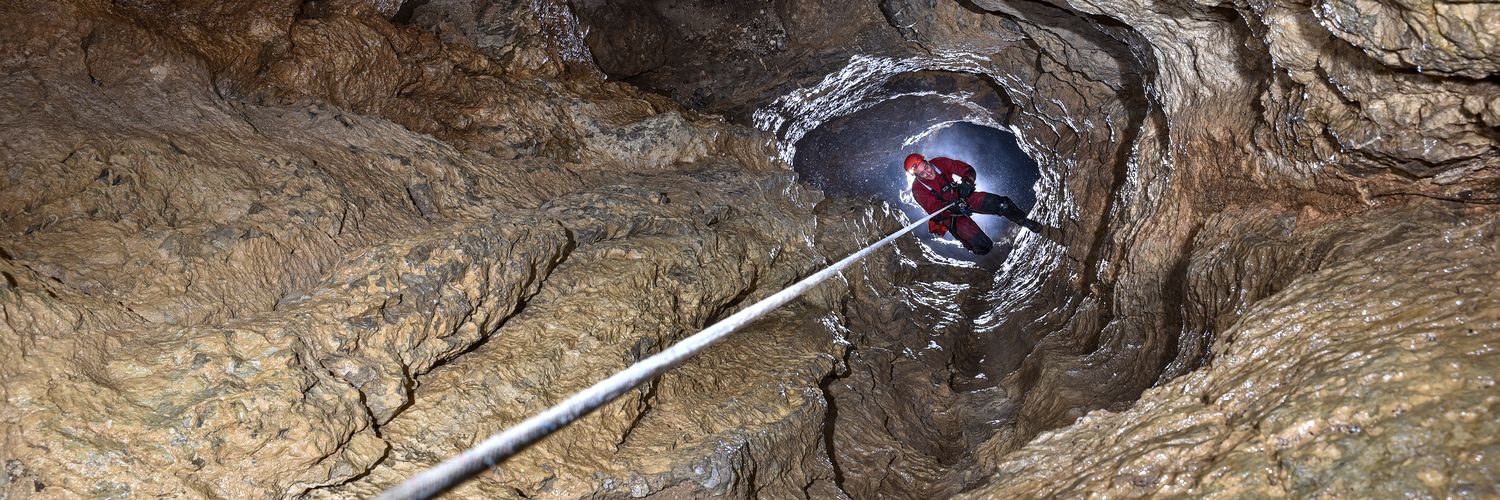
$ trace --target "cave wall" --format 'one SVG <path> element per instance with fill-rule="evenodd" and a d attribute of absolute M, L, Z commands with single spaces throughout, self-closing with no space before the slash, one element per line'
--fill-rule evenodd
<path fill-rule="evenodd" d="M 648 354 L 827 262 L 804 221 L 820 197 L 773 160 L 768 137 L 601 78 L 565 55 L 579 46 L 537 25 L 555 21 L 557 3 L 516 4 L 503 18 L 523 20 L 500 57 L 386 19 L 392 14 L 361 2 L 81 2 L 3 6 L 19 28 L 5 35 L 4 192 L 0 197 L 0 281 L 4 487 L 6 497 L 262 496 L 368 496 Z M 837 491 L 822 434 L 826 407 L 819 384 L 840 358 L 833 330 L 820 320 L 832 306 L 805 302 L 747 332 L 736 348 L 704 358 L 625 397 L 458 494 L 496 496 L 636 494 L 667 491 L 691 495 Z M 872 236 L 848 231 L 834 239 Z"/>
<path fill-rule="evenodd" d="M 844 65 L 851 54 L 885 56 L 909 52 L 872 3 L 858 0 L 737 2 L 650 0 L 580 0 L 569 2 L 587 29 L 586 40 L 597 63 L 610 77 L 668 95 L 684 106 L 723 115 L 735 121 L 746 121 L 764 102 L 813 83 Z"/>
<path fill-rule="evenodd" d="M 633 392 L 458 491 L 481 496 L 944 496 L 1213 494 L 1494 494 L 1494 389 L 1496 128 L 1500 121 L 1492 5 L 1465 3 L 1019 1 L 770 2 L 764 10 L 712 2 L 248 2 L 75 0 L 0 7 L 17 28 L 4 35 L 0 207 L 0 373 L 5 380 L 0 422 L 6 496 L 368 496 L 899 226 L 899 210 L 818 194 L 789 171 L 790 146 L 820 126 L 902 94 L 901 75 L 960 73 L 986 79 L 1004 92 L 1007 109 L 987 116 L 1016 132 L 1043 170 L 1035 216 L 1049 227 L 1040 235 L 1021 234 L 997 275 L 946 261 L 908 240 L 695 361 Z M 600 29 L 601 18 L 634 29 L 626 34 Z M 713 37 L 741 17 L 748 29 Z"/>
<path fill-rule="evenodd" d="M 1214 361 L 1242 315 L 1325 268 L 1346 265 L 1356 256 L 1328 250 L 1349 247 L 1379 248 L 1385 241 L 1349 228 L 1375 228 L 1375 212 L 1392 225 L 1434 223 L 1454 231 L 1491 217 L 1495 186 L 1494 79 L 1489 69 L 1495 39 L 1483 27 L 1496 9 L 1471 3 L 1359 4 L 1348 2 L 944 2 L 892 0 L 860 6 L 856 19 L 878 8 L 904 42 L 849 56 L 845 65 L 817 82 L 761 102 L 754 123 L 781 136 L 783 151 L 813 130 L 893 97 L 881 84 L 900 75 L 933 70 L 974 74 L 993 79 L 1017 108 L 1008 121 L 1043 167 L 1038 217 L 1051 227 L 1040 238 L 1023 235 L 1002 274 L 988 288 L 989 312 L 976 317 L 975 332 L 995 338 L 977 369 L 1008 375 L 1001 385 L 1020 408 L 981 449 L 976 477 L 1045 430 L 1066 426 L 1089 411 L 1129 409 L 1143 391 L 1197 370 L 1217 371 Z M 1473 243 L 1450 242 L 1454 252 L 1475 251 L 1472 259 L 1492 261 L 1482 229 Z M 1057 485 L 1074 473 L 1108 478 L 1110 473 L 1048 463 L 1060 472 L 1044 476 Z M 1036 483 L 1017 478 L 985 493 L 1003 495 L 1036 491 Z M 1479 361 L 1454 392 L 1482 390 Z M 1033 472 L 1039 453 L 1004 462 L 1015 471 Z M 1441 310 L 1393 297 L 1414 315 L 1442 314 Z M 1435 491 L 1471 491 L 1447 479 L 1423 484 Z M 1144 480 L 1130 495 L 1164 490 L 1162 479 Z M 1101 484 L 1088 483 L 1054 493 L 1097 491 Z M 686 77 L 671 92 L 688 91 L 702 82 Z M 1338 486 L 1352 492 L 1370 486 L 1345 482 Z M 1390 454 L 1391 464 L 1418 467 Z M 1070 443 L 1093 437 L 1080 430 Z M 1315 330 L 1319 319 L 1296 328 Z M 1212 480 L 1188 474 L 1183 481 Z M 1255 384 L 1277 385 L 1273 376 Z"/>
<path fill-rule="evenodd" d="M 1450 68 L 1416 72 L 1336 27 L 1352 15 L 1332 5 L 1070 3 L 1060 6 L 1124 44 L 1132 56 L 1113 59 L 1145 73 L 1145 83 L 1119 97 L 1145 119 L 1120 125 L 1128 152 L 1100 165 L 1119 169 L 1095 252 L 1084 264 L 1096 272 L 1079 307 L 1062 302 L 1068 322 L 1041 339 L 1004 386 L 1026 398 L 1015 424 L 983 447 L 981 459 L 1003 462 L 984 495 L 1108 492 L 1123 495 L 1241 491 L 1257 495 L 1344 492 L 1444 491 L 1483 494 L 1494 469 L 1471 450 L 1488 446 L 1485 440 L 1427 440 L 1421 451 L 1394 449 L 1376 432 L 1342 439 L 1335 432 L 1359 424 L 1290 415 L 1319 415 L 1328 404 L 1371 415 L 1406 398 L 1397 390 L 1374 392 L 1345 385 L 1359 376 L 1331 366 L 1330 373 L 1278 376 L 1288 365 L 1360 357 L 1366 341 L 1383 345 L 1410 337 L 1382 337 L 1387 316 L 1353 304 L 1337 313 L 1258 325 L 1242 317 L 1259 308 L 1320 309 L 1319 303 L 1349 294 L 1375 301 L 1384 288 L 1340 289 L 1346 281 L 1424 281 L 1417 250 L 1433 238 L 1415 226 L 1443 232 L 1430 249 L 1480 277 L 1494 260 L 1493 239 L 1483 223 L 1493 218 L 1494 133 L 1486 107 L 1497 91 L 1490 82 L 1457 76 L 1474 62 L 1461 56 Z M 1480 432 L 1494 421 L 1481 416 L 1460 425 L 1431 419 L 1440 412 L 1494 415 L 1484 392 L 1486 360 L 1455 344 L 1449 371 L 1418 377 L 1444 394 L 1420 416 L 1372 417 L 1367 424 L 1442 435 L 1453 425 Z M 1090 429 L 1071 428 L 1030 451 L 1006 455 L 1040 431 L 1064 425 L 1091 409 L 1125 410 L 1141 389 L 1165 383 L 1151 394 L 1162 397 L 1205 380 L 1234 381 L 1253 403 L 1226 411 L 1220 434 L 1187 428 L 1200 422 L 1147 397 L 1127 414 L 1102 417 Z M 1434 318 L 1433 331 L 1483 337 L 1491 310 L 1485 290 L 1457 288 L 1453 295 L 1418 286 L 1411 290 L 1389 290 L 1388 303 L 1404 312 L 1388 314 Z M 1491 14 L 1439 4 L 1448 17 L 1425 22 L 1455 27 L 1455 39 L 1435 52 L 1482 54 L 1487 43 L 1470 24 Z M 1018 296 L 1001 280 L 995 308 L 1010 313 L 997 324 L 996 333 L 1037 328 L 1032 318 L 1013 314 L 1040 296 Z M 1044 19 L 1033 3 L 974 2 L 975 9 L 1015 18 Z M 1284 461 L 1236 462 L 1260 449 L 1253 439 L 1226 438 L 1227 433 L 1273 436 Z M 1264 343 L 1312 343 L 1317 349 L 1262 361 Z M 1465 304 L 1464 317 L 1449 324 L 1446 302 L 1409 296 L 1432 292 Z M 1238 471 L 1274 468 L 1253 486 L 1221 481 Z M 1384 41 L 1422 39 L 1420 23 L 1409 34 L 1385 25 Z M 1381 349 L 1388 370 L 1407 371 L 1399 356 Z M 1317 396 L 1266 403 L 1280 390 Z M 1367 478 L 1342 468 L 1393 467 Z M 1047 188 L 1040 194 L 1064 205 L 1072 198 Z M 1045 88 L 1009 84 L 1021 94 L 1047 93 Z M 1367 260 L 1391 262 L 1377 270 L 1357 269 Z M 1366 314 L 1363 332 L 1343 321 Z M 1299 428 L 1276 418 L 1310 418 Z M 1197 367 L 1193 380 L 1166 383 Z M 1049 114 L 1075 123 L 1081 113 Z M 1215 363 L 1229 351 L 1245 357 Z M 1327 452 L 1333 441 L 1350 455 Z M 1193 443 L 1146 445 L 1176 438 Z M 1380 362 L 1348 362 L 1368 370 Z M 1239 333 L 1255 339 L 1242 348 Z M 1094 451 L 1119 459 L 1099 461 Z"/>
<path fill-rule="evenodd" d="M 1302 232 L 1282 227 L 1283 242 L 1239 242 L 1193 264 L 1248 271 L 1285 266 L 1312 268 L 1257 302 L 1221 316 L 1236 318 L 1214 337 L 1211 364 L 1149 390 L 1128 410 L 1092 412 L 1068 428 L 1046 433 L 1013 453 L 992 455 L 996 473 L 968 495 L 985 498 L 1018 494 L 1065 496 L 1096 494 L 1111 496 L 1171 495 L 1290 496 L 1337 494 L 1381 496 L 1420 495 L 1493 496 L 1499 475 L 1492 456 L 1500 397 L 1495 396 L 1493 374 L 1497 359 L 1492 348 L 1497 318 L 1492 282 L 1497 274 L 1493 211 L 1448 207 L 1385 207 Z M 1229 262 L 1219 260 L 1240 248 L 1243 252 Z"/>

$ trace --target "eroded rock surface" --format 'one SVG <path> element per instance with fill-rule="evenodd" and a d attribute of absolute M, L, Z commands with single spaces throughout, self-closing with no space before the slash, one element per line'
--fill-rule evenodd
<path fill-rule="evenodd" d="M 688 334 L 746 301 L 768 294 L 823 262 L 803 218 L 819 197 L 771 159 L 765 136 L 688 113 L 664 100 L 524 56 L 529 51 L 565 52 L 561 41 L 516 37 L 517 56 L 504 61 L 391 22 L 362 3 L 115 3 L 82 1 L 5 8 L 24 28 L 5 44 L 5 170 L 0 301 L 4 308 L 4 449 L 7 496 L 243 496 L 368 495 Z M 694 483 L 704 492 L 836 490 L 821 437 L 824 405 L 818 385 L 839 358 L 819 305 L 760 327 L 781 341 L 747 346 L 693 378 L 667 377 L 535 450 L 525 467 L 471 486 L 492 494 L 654 492 Z M 706 411 L 724 405 L 720 370 L 755 360 L 741 421 L 725 421 Z M 540 21 L 557 5 L 531 5 L 510 14 Z M 801 473 L 756 474 L 772 464 L 787 464 Z M 676 409 L 664 423 L 647 414 L 657 407 Z M 698 451 L 674 455 L 658 451 L 680 445 Z M 691 432 L 639 431 L 682 425 Z"/>
<path fill-rule="evenodd" d="M 950 480 L 988 494 L 1112 494 L 1244 492 L 1309 494 L 1319 485 L 1355 496 L 1403 491 L 1484 495 L 1474 479 L 1412 484 L 1394 477 L 1426 470 L 1394 452 L 1343 469 L 1308 466 L 1303 486 L 1250 490 L 1212 480 L 1240 472 L 1198 477 L 1192 454 L 1165 455 L 1148 446 L 1107 444 L 1125 427 L 1139 440 L 1157 439 L 1170 431 L 1105 416 L 1089 429 L 1064 431 L 1068 443 L 1100 443 L 1046 459 L 1064 446 L 1022 449 L 1015 461 L 1004 458 L 1046 430 L 1066 426 L 1091 411 L 1125 412 L 1143 392 L 1188 374 L 1206 380 L 1238 372 L 1259 395 L 1279 387 L 1277 367 L 1299 361 L 1277 357 L 1232 368 L 1216 362 L 1235 336 L 1255 308 L 1282 300 L 1320 308 L 1318 293 L 1341 294 L 1330 282 L 1299 294 L 1288 286 L 1337 277 L 1323 270 L 1362 257 L 1346 250 L 1422 241 L 1422 233 L 1391 233 L 1380 226 L 1478 226 L 1493 217 L 1496 167 L 1492 36 L 1479 27 L 1495 14 L 1491 4 L 1312 2 L 889 2 L 859 6 L 849 18 L 862 19 L 876 8 L 903 40 L 857 56 L 815 84 L 760 102 L 755 123 L 793 142 L 830 123 L 819 139 L 851 129 L 839 117 L 908 98 L 885 83 L 932 70 L 980 75 L 999 85 L 1016 112 L 1003 115 L 1043 168 L 1037 217 L 1052 227 L 1040 237 L 1021 235 L 1003 272 L 985 286 L 985 312 L 969 316 L 983 341 L 955 360 L 950 384 L 933 384 L 933 391 L 998 390 L 1000 394 L 957 405 L 989 427 L 969 426 L 964 439 L 983 441 L 966 460 L 903 465 L 880 453 L 837 450 L 845 468 L 895 467 L 916 489 L 875 480 L 881 486 L 847 491 L 896 491 L 915 496 L 943 491 Z M 1477 383 L 1452 385 L 1452 398 L 1437 399 L 1433 411 L 1483 414 L 1459 426 L 1476 433 L 1496 419 L 1491 409 L 1466 410 L 1487 388 Z M 1322 396 L 1371 412 L 1400 394 L 1326 393 Z M 1176 423 L 1178 411 L 1153 401 L 1157 388 L 1128 416 Z M 1349 328 L 1320 315 L 1281 339 L 1312 343 L 1318 329 Z M 838 419 L 851 435 L 902 435 L 877 420 Z M 871 400 L 869 414 L 900 407 L 882 399 L 834 397 L 840 416 Z M 1493 246 L 1481 230 L 1463 260 L 1494 262 Z M 1460 438 L 1429 445 L 1428 454 L 1467 454 L 1471 444 Z M 938 420 L 955 411 L 943 402 L 896 418 Z M 1405 371 L 1409 360 L 1381 357 L 1375 370 Z M 1490 477 L 1493 461 L 1478 457 L 1467 477 Z M 1286 404 L 1279 412 L 1318 414 L 1320 405 Z M 1411 305 L 1410 316 L 1444 317 L 1443 309 Z M 1466 374 L 1483 373 L 1490 359 L 1460 362 Z M 977 373 L 1001 379 L 996 388 L 964 381 Z M 1394 263 L 1384 273 L 1420 273 L 1427 261 L 1407 268 Z M 1496 335 L 1485 319 L 1474 335 L 1488 343 Z M 1361 479 L 1364 470 L 1384 466 L 1402 470 Z M 1223 447 L 1252 452 L 1253 442 L 1226 440 Z M 781 71 L 789 76 L 820 65 L 810 61 Z M 1107 451 L 1120 458 L 1105 463 L 1084 454 Z M 1391 303 L 1412 304 L 1402 291 L 1389 290 Z M 696 85 L 696 78 L 684 74 L 675 90 Z M 1389 257 L 1389 262 L 1420 258 L 1411 253 Z M 1181 483 L 1152 474 L 1172 470 Z M 1485 302 L 1475 289 L 1464 303 Z M 1036 483 L 1021 477 L 1045 469 Z"/>
<path fill-rule="evenodd" d="M 1500 265 L 1493 257 L 1500 246 L 1495 219 L 1452 208 L 1414 207 L 1376 210 L 1349 220 L 1292 234 L 1279 259 L 1312 259 L 1316 270 L 1297 277 L 1273 296 L 1257 302 L 1220 333 L 1210 366 L 1149 390 L 1128 411 L 1093 413 L 1064 430 L 1047 433 L 999 462 L 993 482 L 971 493 L 975 497 L 1113 495 L 1299 496 L 1318 494 L 1358 496 L 1445 495 L 1487 497 L 1499 494 L 1500 469 L 1492 457 L 1500 443 L 1495 437 L 1500 396 L 1495 389 L 1497 362 L 1493 332 L 1500 324 L 1500 304 L 1493 287 Z"/>
<path fill-rule="evenodd" d="M 1500 107 L 1493 4 L 1432 2 L 848 1 L 780 2 L 475 2 L 71 0 L 0 7 L 12 26 L 0 45 L 0 313 L 0 449 L 5 497 L 362 497 L 372 495 L 903 225 L 897 208 L 818 193 L 787 166 L 796 141 L 860 129 L 839 120 L 879 106 L 921 106 L 1013 130 L 1043 171 L 1036 188 L 1042 234 L 1005 234 L 1012 251 L 996 272 L 942 258 L 906 239 L 694 360 L 633 392 L 459 489 L 458 495 L 494 497 L 840 497 L 1225 495 L 1496 496 L 1497 353 L 1497 150 Z"/>

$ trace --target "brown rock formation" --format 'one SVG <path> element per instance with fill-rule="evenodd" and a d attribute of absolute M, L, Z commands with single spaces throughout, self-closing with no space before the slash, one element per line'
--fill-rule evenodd
<path fill-rule="evenodd" d="M 1138 444 L 1173 431 L 1149 426 L 1129 427 L 1138 440 L 1115 448 L 1107 430 L 1125 427 L 1114 419 L 1068 435 L 1068 443 L 1099 442 L 1046 464 L 1046 489 L 1005 472 L 1030 474 L 1046 451 L 1003 458 L 1042 431 L 1066 425 L 1093 409 L 1128 409 L 1143 390 L 1196 370 L 1195 377 L 1214 377 L 1232 327 L 1259 303 L 1272 303 L 1297 284 L 1352 256 L 1332 249 L 1381 247 L 1360 229 L 1437 222 L 1458 228 L 1493 218 L 1497 139 L 1488 109 L 1500 88 L 1493 85 L 1482 24 L 1495 10 L 1475 4 L 1392 5 L 1371 10 L 1348 4 L 1219 4 L 1111 2 L 892 2 L 878 5 L 888 22 L 916 45 L 853 52 L 845 68 L 807 91 L 796 91 L 762 108 L 755 123 L 778 132 L 789 144 L 830 120 L 900 97 L 880 82 L 928 69 L 974 74 L 996 81 L 1018 112 L 1009 119 L 1044 169 L 1038 195 L 1041 218 L 1055 227 L 1045 238 L 1022 237 L 1004 272 L 986 287 L 989 314 L 973 315 L 981 357 L 959 356 L 949 388 L 973 390 L 964 375 L 1002 376 L 1003 395 L 957 404 L 999 429 L 966 428 L 965 438 L 983 440 L 971 465 L 961 460 L 946 473 L 925 464 L 896 468 L 935 484 L 954 480 L 992 495 L 1112 491 L 1116 494 L 1219 491 L 1212 476 L 1191 476 L 1194 468 L 1164 457 L 1128 490 L 1073 478 L 1123 478 L 1122 465 L 1158 450 Z M 1387 491 L 1481 492 L 1496 467 L 1480 455 L 1464 480 L 1431 479 L 1421 487 L 1391 479 L 1358 479 L 1358 471 L 1333 487 L 1329 469 L 1293 492 L 1312 493 L 1317 483 L 1353 495 Z M 863 425 L 844 419 L 857 405 L 835 397 L 845 435 L 904 435 L 876 418 Z M 834 446 L 846 468 L 896 465 L 880 452 Z M 1380 478 L 1426 471 L 1399 453 L 1378 454 L 1358 467 L 1396 467 Z M 1464 261 L 1494 261 L 1492 237 L 1480 230 L 1471 246 L 1453 245 Z M 1453 384 L 1450 397 L 1433 404 L 1457 412 L 1484 387 Z M 862 497 L 878 491 L 925 495 L 878 480 L 845 488 Z M 1424 454 L 1463 454 L 1470 442 L 1431 443 Z M 1399 298 L 1390 296 L 1412 316 L 1442 316 L 1440 311 Z M 1148 472 L 1173 468 L 1190 484 L 1177 489 Z M 1379 406 L 1358 394 L 1329 396 L 1354 409 Z M 1322 319 L 1314 318 L 1287 342 L 1310 342 Z M 1083 454 L 1096 452 L 1122 457 L 1095 470 Z M 1151 401 L 1151 421 L 1175 422 L 1172 411 Z M 1267 393 L 1279 382 L 1250 378 L 1251 392 Z M 1484 372 L 1485 362 L 1464 363 L 1459 379 Z M 942 404 L 923 412 L 937 418 L 955 411 Z M 791 76 L 820 63 L 807 63 L 780 73 Z M 893 406 L 880 401 L 867 412 L 878 415 Z M 1488 291 L 1476 289 L 1464 301 L 1470 304 Z M 1336 356 L 1344 347 L 1332 347 L 1319 356 Z M 1226 452 L 1200 451 L 1207 461 Z M 1315 304 L 1316 293 L 1293 299 Z M 677 89 L 698 85 L 689 75 Z"/>
<path fill-rule="evenodd" d="M 1500 323 L 1500 307 L 1492 284 L 1500 270 L 1494 219 L 1484 210 L 1422 206 L 1382 208 L 1309 231 L 1293 231 L 1277 244 L 1235 242 L 1244 252 L 1222 252 L 1194 260 L 1192 267 L 1311 268 L 1267 298 L 1255 302 L 1217 334 L 1211 365 L 1147 391 L 1129 411 L 1091 413 L 1067 429 L 1045 434 L 1023 448 L 1000 459 L 994 477 L 971 495 L 983 498 L 1021 493 L 1044 496 L 1109 495 L 1356 496 L 1441 495 L 1481 497 L 1496 496 L 1499 472 L 1491 455 L 1500 443 L 1495 437 L 1500 398 L 1495 389 L 1494 331 Z"/>
<path fill-rule="evenodd" d="M 1164 495 L 1495 496 L 1500 322 L 1497 151 L 1500 105 L 1493 3 L 1019 1 L 600 2 L 67 0 L 0 7 L 12 28 L 0 37 L 0 379 L 0 449 L 5 497 L 368 497 L 902 225 L 898 207 L 818 194 L 789 169 L 798 142 L 907 128 L 855 126 L 862 112 L 906 106 L 1014 130 L 1042 169 L 1035 214 L 1046 231 L 1000 235 L 1013 248 L 997 272 L 945 259 L 907 239 L 668 375 L 634 391 L 458 490 L 462 496 L 858 497 Z"/>
<path fill-rule="evenodd" d="M 6 10 L 26 28 L 6 44 L 7 108 L 3 264 L 6 492 L 13 495 L 144 496 L 148 495 L 295 496 L 364 478 L 337 491 L 371 491 L 463 447 L 478 433 L 498 428 L 692 332 L 740 302 L 771 292 L 825 260 L 812 250 L 804 218 L 816 197 L 772 165 L 756 134 L 676 110 L 662 100 L 596 80 L 537 80 L 523 57 L 504 67 L 477 53 L 392 24 L 358 4 L 121 4 L 78 2 Z M 760 449 L 808 446 L 806 477 L 777 476 L 787 489 L 801 488 L 829 474 L 820 446 L 821 400 L 790 400 L 768 407 L 755 395 L 760 427 L 719 425 Z M 832 363 L 825 329 L 794 329 L 776 370 L 804 364 L 799 377 L 771 377 L 754 389 L 812 394 Z M 578 429 L 607 460 L 650 408 L 683 391 L 669 385 L 642 391 Z M 536 474 L 476 486 L 511 491 L 549 491 Z M 599 487 L 588 469 L 557 483 L 567 495 Z M 566 447 L 550 457 L 531 458 L 544 469 L 594 452 Z M 636 483 L 672 487 L 687 472 L 664 469 Z M 725 459 L 715 473 L 745 476 L 747 458 L 704 453 Z M 765 487 L 744 478 L 703 488 Z M 429 415 L 471 406 L 446 425 Z M 503 391 L 480 400 L 465 396 L 481 386 Z M 716 430 L 694 434 L 712 452 Z M 692 385 L 684 399 L 718 393 Z M 501 408 L 482 403 L 496 397 L 513 398 Z M 466 367 L 433 372 L 462 358 Z"/>

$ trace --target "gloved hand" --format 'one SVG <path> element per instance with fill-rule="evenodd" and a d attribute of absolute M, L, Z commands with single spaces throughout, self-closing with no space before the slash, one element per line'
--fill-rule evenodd
<path fill-rule="evenodd" d="M 948 209 L 949 212 L 955 215 L 967 217 L 972 215 L 972 210 L 964 200 L 960 199 L 953 204 L 953 206 Z"/>
<path fill-rule="evenodd" d="M 955 184 L 950 184 L 950 186 L 956 186 L 955 189 L 960 196 L 965 199 L 975 192 L 976 188 L 974 184 L 968 181 Z"/>

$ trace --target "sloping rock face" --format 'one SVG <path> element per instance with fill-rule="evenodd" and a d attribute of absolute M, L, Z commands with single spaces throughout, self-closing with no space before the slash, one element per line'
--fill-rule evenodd
<path fill-rule="evenodd" d="M 0 279 L 0 449 L 5 497 L 368 497 L 903 225 L 897 207 L 823 195 L 798 180 L 788 165 L 798 141 L 865 108 L 931 102 L 1015 131 L 1042 169 L 1033 216 L 1049 226 L 1040 234 L 1018 233 L 998 274 L 943 258 L 908 238 L 678 369 L 634 391 L 456 491 L 482 497 L 839 497 L 1224 495 L 1496 496 L 1500 303 L 1496 303 L 1499 107 L 1494 4 L 1450 3 L 913 0 L 797 2 L 607 2 L 73 0 L 0 6 L 13 28 L 0 36 Z M 938 75 L 959 75 L 965 86 L 924 90 Z M 962 91 L 979 81 L 1004 99 Z"/>
<path fill-rule="evenodd" d="M 6 498 L 190 496 L 223 497 L 368 496 L 773 291 L 834 258 L 813 246 L 814 239 L 857 246 L 892 218 L 873 211 L 829 216 L 850 224 L 827 236 L 813 230 L 818 194 L 797 183 L 764 134 L 685 111 L 667 100 L 602 80 L 586 61 L 570 57 L 582 44 L 544 24 L 567 10 L 546 2 L 514 5 L 505 18 L 523 20 L 496 57 L 387 20 L 391 7 L 350 2 L 81 2 L 3 6 L 15 28 L 5 35 L 0 263 L 3 491 Z M 820 382 L 842 362 L 836 303 L 828 298 L 792 306 L 709 356 L 630 394 L 458 493 L 489 496 L 679 494 L 838 494 L 823 435 L 826 407 Z"/>

